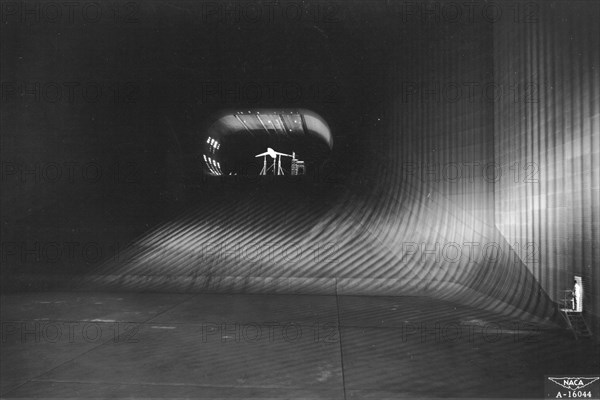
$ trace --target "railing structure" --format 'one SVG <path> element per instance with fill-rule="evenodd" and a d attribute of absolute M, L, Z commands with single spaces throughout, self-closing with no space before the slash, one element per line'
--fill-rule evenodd
<path fill-rule="evenodd" d="M 567 324 L 568 328 L 572 331 L 576 341 L 580 338 L 588 338 L 592 336 L 583 316 L 582 312 L 575 310 L 573 292 L 572 290 L 563 290 L 563 298 L 562 298 L 560 311 Z"/>

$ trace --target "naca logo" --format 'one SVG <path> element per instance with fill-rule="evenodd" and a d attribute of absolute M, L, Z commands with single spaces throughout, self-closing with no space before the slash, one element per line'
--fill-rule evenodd
<path fill-rule="evenodd" d="M 557 378 L 549 377 L 550 380 L 562 387 L 569 390 L 579 390 L 587 386 L 600 379 L 600 377 L 565 377 Z"/>
<path fill-rule="evenodd" d="M 600 376 L 570 377 L 556 377 L 546 376 L 547 378 L 545 386 L 546 392 L 546 398 L 563 399 L 567 398 L 600 399 Z"/>

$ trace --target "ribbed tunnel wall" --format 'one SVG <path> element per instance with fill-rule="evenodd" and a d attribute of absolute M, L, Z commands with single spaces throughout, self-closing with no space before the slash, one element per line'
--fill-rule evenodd
<path fill-rule="evenodd" d="M 467 92 L 470 83 L 492 81 L 493 61 L 489 48 L 492 44 L 492 25 L 483 22 L 465 26 L 450 25 L 434 30 L 423 28 L 419 41 L 389 54 L 389 63 L 385 70 L 388 90 L 384 95 L 381 124 L 370 128 L 368 145 L 364 147 L 366 164 L 339 188 L 329 188 L 329 197 L 323 195 L 324 188 L 273 185 L 259 188 L 230 185 L 180 217 L 157 228 L 138 240 L 116 260 L 110 260 L 80 283 L 79 287 L 198 291 L 301 292 L 377 295 L 425 295 L 453 300 L 497 311 L 536 318 L 550 317 L 555 312 L 552 303 L 493 224 L 493 180 L 485 179 L 483 166 L 493 161 L 493 102 L 485 99 L 482 92 Z M 438 90 L 435 98 L 426 100 L 418 94 Z M 450 94 L 445 91 L 457 87 L 461 91 Z M 402 29 L 420 29 L 405 25 Z M 417 96 L 410 95 L 417 86 Z"/>
<path fill-rule="evenodd" d="M 493 179 L 486 177 L 486 166 L 493 161 L 493 100 L 485 95 L 484 87 L 493 81 L 493 59 L 490 50 L 492 43 L 492 25 L 482 20 L 471 24 L 440 24 L 434 31 L 425 26 L 409 27 L 411 31 L 420 31 L 419 40 L 415 40 L 408 49 L 396 49 L 390 62 L 392 68 L 387 72 L 388 91 L 386 100 L 387 124 L 381 135 L 381 146 L 376 151 L 387 158 L 379 166 L 389 165 L 395 173 L 395 180 L 391 186 L 401 187 L 398 178 L 416 178 L 418 184 L 431 189 L 431 195 L 448 203 L 460 205 L 475 221 L 489 223 L 493 222 Z M 403 30 L 399 29 L 398 35 L 403 37 Z"/>
<path fill-rule="evenodd" d="M 582 275 L 585 295 L 584 306 L 598 321 L 600 298 L 599 248 L 600 206 L 598 166 L 600 162 L 600 41 L 600 5 L 596 2 L 564 2 L 540 7 L 539 22 L 519 25 L 506 20 L 494 28 L 494 72 L 496 84 L 511 89 L 511 94 L 500 97 L 495 106 L 495 158 L 507 175 L 496 183 L 495 194 L 496 225 L 511 244 L 530 243 L 529 258 L 523 260 L 531 272 L 554 300 L 560 300 L 563 290 L 572 288 L 573 275 Z"/>
<path fill-rule="evenodd" d="M 507 304 L 544 315 L 552 312 L 546 296 L 521 261 L 525 248 L 512 248 L 494 225 L 494 185 L 500 178 L 494 162 L 494 94 L 489 89 L 494 83 L 492 54 L 488 51 L 493 45 L 493 28 L 491 23 L 481 21 L 471 24 L 447 24 L 433 33 L 422 26 L 421 40 L 394 55 L 387 78 L 389 87 L 384 128 L 375 132 L 368 175 L 377 178 L 369 196 L 362 197 L 363 206 L 357 207 L 354 218 L 359 219 L 390 249 L 404 249 L 414 242 L 420 246 L 419 257 L 408 257 L 402 253 L 402 262 L 387 268 L 391 273 L 410 277 L 399 287 L 414 286 L 440 294 L 451 294 L 464 301 L 472 301 L 499 309 L 508 308 Z M 445 249 L 460 249 L 462 257 L 454 262 L 452 252 Z M 433 257 L 429 250 L 438 250 L 439 260 Z M 406 271 L 417 267 L 421 271 L 411 274 Z M 497 250 L 498 258 L 488 252 L 493 249 Z M 489 296 L 487 305 L 480 296 Z"/>
<path fill-rule="evenodd" d="M 39 262 L 30 268 L 31 255 L 3 254 L 3 282 L 22 279 L 27 287 L 36 279 L 75 279 L 77 289 L 310 293 L 382 295 L 423 295 L 450 299 L 492 310 L 539 319 L 554 315 L 554 299 L 573 274 L 581 272 L 592 311 L 598 315 L 597 233 L 598 223 L 598 93 L 597 10 L 586 1 L 577 14 L 556 7 L 541 9 L 537 24 L 511 23 L 510 13 L 495 24 L 483 20 L 448 23 L 403 22 L 392 2 L 349 4 L 338 23 L 320 27 L 309 22 L 246 26 L 247 30 L 232 30 L 229 26 L 201 24 L 187 12 L 201 3 L 191 2 L 184 7 L 148 6 L 139 25 L 116 28 L 108 23 L 64 30 L 58 43 L 60 25 L 14 28 L 7 37 L 29 44 L 33 55 L 7 65 L 13 81 L 55 80 L 60 71 L 69 80 L 104 81 L 103 63 L 111 64 L 110 76 L 123 82 L 136 81 L 140 88 L 138 103 L 83 104 L 31 102 L 3 104 L 3 154 L 18 154 L 26 168 L 42 162 L 100 161 L 112 178 L 91 186 L 66 182 L 23 185 L 15 174 L 2 196 L 3 206 L 11 205 L 2 227 L 19 241 L 62 242 L 90 238 L 112 242 L 120 240 L 119 227 L 130 229 L 124 237 L 145 233 L 97 266 L 74 261 L 70 267 Z M 311 89 L 323 82 L 337 84 L 341 95 L 337 103 L 309 97 L 301 104 L 256 104 L 252 107 L 306 107 L 323 116 L 333 130 L 337 185 L 321 180 L 292 184 L 222 183 L 194 175 L 198 153 L 194 144 L 202 119 L 224 108 L 247 106 L 223 100 L 204 105 L 197 92 L 183 90 L 210 82 L 273 83 L 276 71 L 279 79 L 301 82 Z M 539 161 L 539 186 L 512 181 L 511 165 Z M 511 83 L 540 82 L 540 102 L 512 101 Z M 140 175 L 134 184 L 113 180 L 113 163 L 136 162 Z M 539 262 L 530 264 L 528 242 L 539 244 Z M 309 55 L 314 48 L 329 56 L 312 63 Z M 58 38 L 49 47 L 35 45 L 44 37 Z M 175 217 L 161 218 L 166 199 Z M 286 34 L 303 45 L 285 47 Z M 500 95 L 489 91 L 499 86 Z M 60 44 L 61 52 L 50 51 Z"/>

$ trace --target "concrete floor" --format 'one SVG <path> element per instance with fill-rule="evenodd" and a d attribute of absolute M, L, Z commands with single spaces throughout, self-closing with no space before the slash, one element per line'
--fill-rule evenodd
<path fill-rule="evenodd" d="M 534 325 L 451 303 L 420 297 L 382 297 L 287 295 L 41 292 L 2 296 L 1 394 L 3 398 L 111 398 L 126 397 L 240 399 L 252 398 L 359 399 L 449 397 L 544 398 L 544 374 L 599 374 L 599 346 L 590 341 L 576 341 L 559 327 Z"/>

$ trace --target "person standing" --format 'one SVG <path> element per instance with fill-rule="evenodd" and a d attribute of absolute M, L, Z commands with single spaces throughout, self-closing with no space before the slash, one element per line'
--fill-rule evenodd
<path fill-rule="evenodd" d="M 582 312 L 582 289 L 581 285 L 578 280 L 574 280 L 573 297 L 573 310 L 576 312 Z"/>

